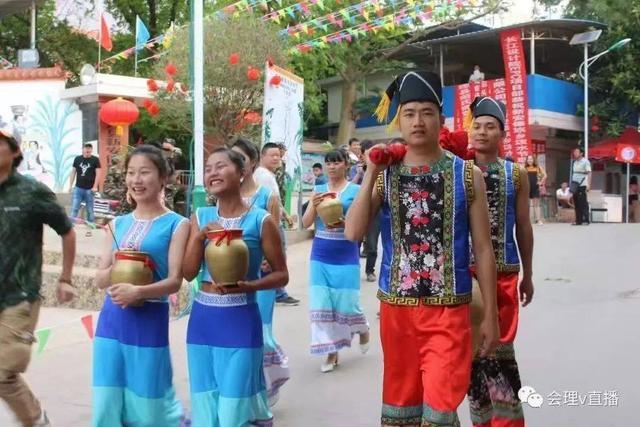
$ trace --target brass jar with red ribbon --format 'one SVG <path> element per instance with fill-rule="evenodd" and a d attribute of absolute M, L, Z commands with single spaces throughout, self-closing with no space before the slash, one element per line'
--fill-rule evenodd
<path fill-rule="evenodd" d="M 224 286 L 231 286 L 236 285 L 238 281 L 245 280 L 248 273 L 249 263 L 249 250 L 242 238 L 243 234 L 243 229 L 227 229 L 225 230 L 216 230 L 207 232 L 207 238 L 209 242 L 205 250 L 205 258 L 208 269 L 213 280 L 216 284 Z"/>
<path fill-rule="evenodd" d="M 153 281 L 153 275 L 154 265 L 152 259 L 147 253 L 133 250 L 120 250 L 115 253 L 115 260 L 111 270 L 110 278 L 111 284 L 124 283 L 129 283 L 138 286 L 150 285 Z"/>
<path fill-rule="evenodd" d="M 320 218 L 327 227 L 333 227 L 343 222 L 344 218 L 343 209 L 343 205 L 337 194 L 333 192 L 324 194 L 322 202 L 318 204 L 317 211 Z"/>

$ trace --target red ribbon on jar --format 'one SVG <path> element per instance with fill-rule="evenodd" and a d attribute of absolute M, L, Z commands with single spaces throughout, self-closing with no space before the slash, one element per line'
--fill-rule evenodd
<path fill-rule="evenodd" d="M 224 229 L 220 230 L 211 231 L 207 232 L 207 237 L 209 240 L 214 242 L 216 246 L 221 246 L 226 238 L 226 246 L 230 245 L 231 240 L 237 239 L 241 239 L 243 234 L 242 229 Z"/>
<path fill-rule="evenodd" d="M 152 270 L 155 270 L 155 265 L 152 259 L 148 255 L 139 253 L 128 253 L 125 251 L 118 251 L 115 255 L 115 260 L 125 260 L 143 262 L 144 265 Z"/>

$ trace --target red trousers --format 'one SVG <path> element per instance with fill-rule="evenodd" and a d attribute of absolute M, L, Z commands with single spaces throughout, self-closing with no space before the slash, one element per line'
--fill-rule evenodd
<path fill-rule="evenodd" d="M 519 311 L 519 300 L 518 289 L 519 273 L 498 273 L 497 278 L 497 301 L 500 332 L 500 343 L 503 344 L 513 343 L 517 332 Z"/>
<path fill-rule="evenodd" d="M 380 311 L 381 335 L 384 359 L 383 398 L 382 421 L 383 426 L 458 426 L 457 409 L 469 388 L 471 364 L 471 344 L 469 308 L 467 304 L 454 306 L 407 306 L 393 305 L 382 302 Z"/>

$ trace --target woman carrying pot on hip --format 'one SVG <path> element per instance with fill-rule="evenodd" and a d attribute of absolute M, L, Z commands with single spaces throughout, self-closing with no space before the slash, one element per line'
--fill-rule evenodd
<path fill-rule="evenodd" d="M 191 281 L 201 269 L 202 290 L 195 297 L 187 331 L 187 346 L 193 426 L 234 427 L 252 425 L 268 426 L 272 424 L 272 415 L 268 406 L 263 367 L 263 340 L 262 325 L 255 292 L 282 286 L 288 282 L 288 274 L 276 221 L 265 210 L 245 204 L 241 194 L 241 185 L 248 173 L 243 157 L 235 151 L 220 147 L 210 155 L 205 166 L 204 180 L 208 192 L 217 198 L 217 206 L 198 209 L 191 221 L 191 233 L 183 263 L 184 276 Z M 264 256 L 274 271 L 260 279 L 260 267 Z"/>
<path fill-rule="evenodd" d="M 182 258 L 189 235 L 188 220 L 162 206 L 160 195 L 168 179 L 169 167 L 160 149 L 143 144 L 132 151 L 125 163 L 127 191 L 135 207 L 132 213 L 114 219 L 112 233 L 108 234 L 96 279 L 98 286 L 107 289 L 107 295 L 99 317 L 93 346 L 93 388 L 92 423 L 93 427 L 116 426 L 148 426 L 179 427 L 183 414 L 182 406 L 176 398 L 172 382 L 172 369 L 169 350 L 168 333 L 169 310 L 168 295 L 178 291 L 182 283 Z"/>
<path fill-rule="evenodd" d="M 277 402 L 280 388 L 290 379 L 290 373 L 288 362 L 288 358 L 276 340 L 273 334 L 273 317 L 276 298 L 276 289 L 269 289 L 256 292 L 256 297 L 262 321 L 264 346 L 263 365 L 270 408 Z M 257 185 L 253 177 L 253 173 L 259 163 L 259 153 L 256 147 L 249 141 L 242 139 L 237 139 L 231 148 L 243 156 L 247 172 L 240 188 L 241 194 L 245 203 L 265 210 L 270 213 L 272 218 L 280 218 L 280 201 L 279 196 L 266 187 Z M 261 275 L 266 275 L 272 272 L 266 260 L 262 265 Z"/>
<path fill-rule="evenodd" d="M 367 352 L 369 347 L 369 327 L 360 304 L 360 265 L 358 244 L 347 240 L 344 235 L 344 217 L 359 190 L 359 186 L 346 180 L 346 175 L 349 165 L 349 158 L 343 151 L 335 150 L 326 154 L 325 163 L 329 183 L 316 186 L 309 205 L 303 217 L 303 224 L 306 229 L 315 223 L 315 235 L 311 252 L 310 275 L 311 354 L 327 356 L 321 367 L 321 372 L 332 372 L 338 364 L 338 353 L 340 349 L 351 346 L 352 339 L 355 334 L 359 335 L 360 349 L 363 354 Z M 326 225 L 320 217 L 331 199 L 340 201 L 342 208 L 342 215 L 329 221 L 336 221 Z"/>

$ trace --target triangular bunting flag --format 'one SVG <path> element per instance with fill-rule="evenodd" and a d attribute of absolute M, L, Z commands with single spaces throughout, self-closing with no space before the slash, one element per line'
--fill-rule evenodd
<path fill-rule="evenodd" d="M 94 339 L 93 318 L 93 314 L 89 314 L 84 316 L 80 319 L 90 339 Z"/>
<path fill-rule="evenodd" d="M 48 342 L 51 333 L 51 329 L 49 328 L 43 328 L 45 329 L 40 329 L 35 331 L 35 335 L 37 340 L 38 345 L 36 353 L 38 355 L 42 353 Z"/>

